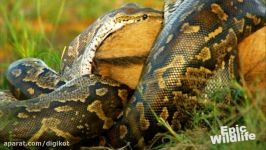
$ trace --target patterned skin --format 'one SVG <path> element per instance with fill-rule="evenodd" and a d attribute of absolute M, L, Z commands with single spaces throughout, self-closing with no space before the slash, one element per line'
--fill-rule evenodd
<path fill-rule="evenodd" d="M 11 64 L 7 71 L 7 78 L 10 84 L 10 88 L 13 95 L 5 91 L 1 91 L 0 96 L 0 128 L 0 141 L 27 141 L 68 140 L 70 144 L 81 143 L 102 134 L 111 127 L 120 116 L 123 109 L 132 94 L 132 90 L 126 86 L 116 81 L 95 75 L 91 75 L 90 70 L 92 66 L 90 62 L 82 59 L 93 58 L 95 51 L 108 35 L 127 25 L 163 17 L 162 12 L 148 8 L 144 8 L 132 3 L 130 3 L 103 16 L 77 37 L 64 52 L 62 56 L 62 70 L 60 74 L 50 68 L 41 60 L 34 58 L 27 58 L 19 60 Z M 18 98 L 25 101 L 17 101 Z"/>
<path fill-rule="evenodd" d="M 96 77 L 94 75 L 78 77 L 45 96 L 17 103 L 4 101 L 0 103 L 0 116 L 1 120 L 11 117 L 17 116 L 17 120 L 9 121 L 5 124 L 1 122 L 0 127 L 4 126 L 0 133 L 1 140 L 9 134 L 5 131 L 13 128 L 12 139 L 17 140 L 23 139 L 32 141 L 50 139 L 63 139 L 71 141 L 75 143 L 88 138 L 93 138 L 97 136 L 104 136 L 107 142 L 114 147 L 124 146 L 129 141 L 133 147 L 144 147 L 158 132 L 165 131 L 158 124 L 153 114 L 156 114 L 168 122 L 175 131 L 185 128 L 189 123 L 189 112 L 198 106 L 198 102 L 201 99 L 209 100 L 213 94 L 221 89 L 230 88 L 230 81 L 238 78 L 236 70 L 237 66 L 236 62 L 237 56 L 236 49 L 239 42 L 247 36 L 265 25 L 266 15 L 266 5 L 264 1 L 256 0 L 186 0 L 182 1 L 177 1 L 178 5 L 170 2 L 165 4 L 171 5 L 167 10 L 167 15 L 165 24 L 153 47 L 145 64 L 140 81 L 134 94 L 131 96 L 131 91 L 126 87 L 114 81 Z M 86 120 L 78 120 L 84 116 Z M 94 121 L 89 124 L 90 120 L 96 120 Z"/>
<path fill-rule="evenodd" d="M 126 109 L 120 123 L 111 130 L 109 134 L 109 142 L 113 145 L 120 146 L 128 142 L 134 143 L 141 147 L 154 137 L 155 134 L 162 130 L 155 118 L 154 113 L 166 120 L 175 131 L 185 128 L 190 117 L 188 112 L 192 111 L 197 106 L 196 102 L 200 99 L 210 99 L 211 95 L 220 89 L 229 88 L 230 80 L 237 78 L 237 65 L 236 63 L 237 55 L 236 51 L 238 43 L 247 36 L 261 27 L 265 26 L 266 14 L 266 6 L 265 2 L 257 0 L 197 0 L 184 0 L 175 10 L 168 19 L 148 57 L 143 70 L 139 84 Z"/>

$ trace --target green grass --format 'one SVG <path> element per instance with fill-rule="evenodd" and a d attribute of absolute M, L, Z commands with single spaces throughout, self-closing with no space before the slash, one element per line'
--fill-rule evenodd
<path fill-rule="evenodd" d="M 159 9 L 161 8 L 162 4 L 161 0 L 155 0 L 151 2 L 148 0 L 125 0 L 124 2 L 120 0 L 91 0 L 87 1 L 73 0 L 69 1 L 65 0 L 53 0 L 55 1 L 45 0 L 38 1 L 30 0 L 31 1 L 23 0 L 18 1 L 16 0 L 1 0 L 0 11 L 0 89 L 6 89 L 7 85 L 4 79 L 4 73 L 10 63 L 18 59 L 28 57 L 35 57 L 41 59 L 51 67 L 58 71 L 60 67 L 60 59 L 62 51 L 71 41 L 91 23 L 101 15 L 113 9 L 118 7 L 126 2 L 134 2 Z"/>
<path fill-rule="evenodd" d="M 0 89 L 7 89 L 7 84 L 4 78 L 4 72 L 11 62 L 18 59 L 28 57 L 34 57 L 42 59 L 51 67 L 58 71 L 60 67 L 60 61 L 61 53 L 64 47 L 69 44 L 71 40 L 83 30 L 85 29 L 87 25 L 101 15 L 117 6 L 122 2 L 118 0 L 103 0 L 99 2 L 98 0 L 81 1 L 75 0 L 70 1 L 64 0 L 56 0 L 28 1 L 24 0 L 20 1 L 14 0 L 2 0 L 0 7 L 0 54 L 4 53 L 6 57 L 0 57 Z M 261 111 L 260 106 L 266 98 L 265 94 L 259 91 L 252 96 L 246 90 L 246 88 L 235 84 L 235 86 L 242 98 L 242 104 L 235 107 L 217 103 L 208 103 L 204 105 L 206 106 L 203 110 L 193 112 L 193 116 L 192 121 L 195 128 L 176 133 L 170 128 L 169 124 L 160 118 L 158 118 L 158 122 L 170 132 L 163 135 L 163 139 L 169 142 L 153 147 L 153 149 L 160 149 L 164 147 L 169 147 L 193 149 L 213 149 L 217 150 L 230 149 L 242 150 L 251 149 L 262 149 L 266 147 L 266 120 L 265 116 Z M 255 133 L 257 137 L 255 141 L 216 145 L 212 145 L 210 139 L 210 135 L 215 135 L 220 133 L 220 125 L 231 125 L 239 124 L 247 126 L 248 131 Z M 141 4 L 150 5 L 153 7 L 160 8 L 162 2 L 157 0 L 152 3 L 148 1 L 138 0 L 127 0 L 127 2 L 136 2 Z M 227 107 L 226 117 L 220 115 L 225 113 L 220 107 Z M 74 23 L 73 28 L 67 28 L 68 25 Z M 4 147 L 0 145 L 0 149 L 8 149 Z M 76 27 L 74 25 L 82 25 Z"/>
<path fill-rule="evenodd" d="M 177 133 L 172 130 L 168 123 L 161 118 L 157 116 L 157 121 L 169 131 L 165 134 L 163 140 L 164 138 L 168 142 L 152 148 L 155 150 L 167 147 L 171 147 L 175 149 L 204 149 L 225 150 L 229 149 L 236 150 L 247 150 L 252 149 L 261 150 L 265 149 L 266 145 L 266 115 L 262 112 L 261 107 L 266 98 L 266 94 L 262 93 L 265 91 L 259 91 L 254 95 L 249 95 L 247 89 L 237 83 L 233 83 L 233 87 L 237 93 L 234 93 L 239 96 L 228 104 L 217 102 L 214 100 L 204 103 L 204 108 L 193 112 L 192 115 L 193 128 L 188 130 Z M 211 143 L 210 136 L 220 134 L 220 126 L 236 126 L 234 125 L 246 126 L 249 133 L 256 133 L 256 140 L 225 144 L 218 144 L 214 145 Z"/>
<path fill-rule="evenodd" d="M 0 18 L 2 23 L 1 26 L 0 53 L 6 53 L 6 57 L 5 62 L 1 62 L 1 66 L 0 84 L 0 88 L 6 88 L 6 82 L 4 79 L 4 72 L 10 63 L 15 60 L 22 58 L 29 57 L 34 57 L 39 58 L 43 60 L 50 66 L 57 70 L 59 69 L 60 61 L 60 51 L 56 51 L 54 46 L 48 38 L 48 36 L 45 32 L 42 18 L 41 13 L 41 1 L 34 1 L 33 6 L 34 8 L 31 15 L 35 16 L 33 19 L 32 16 L 26 16 L 28 15 L 26 11 L 21 8 L 27 3 L 20 1 L 4 1 L 1 3 L 0 10 L 1 14 Z M 53 13 L 57 17 L 52 21 L 55 27 L 57 26 L 60 20 L 64 4 L 64 1 L 62 1 L 59 9 Z M 39 27 L 37 32 L 33 27 L 34 26 L 27 21 L 32 21 L 36 21 Z M 51 35 L 54 35 L 56 30 L 51 33 Z"/>

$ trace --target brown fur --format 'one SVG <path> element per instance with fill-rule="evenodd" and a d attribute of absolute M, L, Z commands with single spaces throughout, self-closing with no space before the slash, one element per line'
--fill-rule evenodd
<path fill-rule="evenodd" d="M 110 77 L 115 80 L 119 81 L 126 84 L 132 88 L 135 88 L 138 82 L 143 65 L 150 50 L 161 28 L 162 22 L 162 16 L 157 18 L 147 20 L 149 21 L 144 21 L 139 23 L 128 25 L 122 29 L 116 32 L 107 38 L 97 51 L 95 59 L 95 64 L 94 68 L 98 68 L 92 71 L 95 73 Z"/>
<path fill-rule="evenodd" d="M 249 90 L 254 98 L 251 99 L 255 99 L 258 101 L 253 101 L 254 103 L 258 103 L 258 104 L 262 109 L 262 110 L 266 115 L 266 92 L 265 94 L 266 86 L 266 33 L 266 27 L 264 27 L 245 39 L 239 46 L 239 68 L 245 80 L 244 85 L 246 85 Z"/>
<path fill-rule="evenodd" d="M 240 71 L 243 75 L 247 85 L 250 90 L 257 90 L 258 88 L 262 89 L 266 89 L 266 42 L 265 44 L 266 38 L 266 27 L 264 27 L 245 39 L 239 46 L 239 63 Z"/>
<path fill-rule="evenodd" d="M 153 43 L 155 39 L 161 28 L 162 18 L 160 19 L 157 18 L 149 22 L 145 21 L 141 23 L 129 25 L 113 34 L 107 38 L 96 53 L 95 64 L 95 68 L 98 68 L 94 72 L 101 75 L 110 77 L 115 80 L 119 81 L 128 85 L 132 88 L 135 88 L 138 82 L 141 72 L 143 65 Z M 266 88 L 266 47 L 265 43 L 266 39 L 266 26 L 264 28 L 258 31 L 247 38 L 239 45 L 239 65 L 240 73 L 244 75 L 244 78 L 247 86 L 251 91 L 255 91 L 259 88 L 263 90 Z"/>

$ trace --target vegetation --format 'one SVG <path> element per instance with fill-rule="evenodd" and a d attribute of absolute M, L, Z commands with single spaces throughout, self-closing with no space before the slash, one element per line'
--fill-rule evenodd
<path fill-rule="evenodd" d="M 6 88 L 6 84 L 4 78 L 4 72 L 11 62 L 20 58 L 31 57 L 40 58 L 50 66 L 58 71 L 60 67 L 60 61 L 62 50 L 81 32 L 91 23 L 100 16 L 109 11 L 122 5 L 126 2 L 134 2 L 146 6 L 161 9 L 162 5 L 161 0 L 155 0 L 151 2 L 148 0 L 97 0 L 82 1 L 78 0 L 65 1 L 67 0 L 56 0 L 52 1 L 46 0 L 29 1 L 23 0 L 19 1 L 13 0 L 2 0 L 0 7 L 0 82 L 0 88 Z"/>
<path fill-rule="evenodd" d="M 51 67 L 58 71 L 60 67 L 60 61 L 61 53 L 64 47 L 69 44 L 72 39 L 88 26 L 91 22 L 104 13 L 117 7 L 125 2 L 133 2 L 159 9 L 162 7 L 162 0 L 155 0 L 151 2 L 148 0 L 96 0 L 83 1 L 75 0 L 70 1 L 62 0 L 56 0 L 52 1 L 46 0 L 38 1 L 40 0 L 32 1 L 2 0 L 0 7 L 0 89 L 7 89 L 7 84 L 4 78 L 4 72 L 11 62 L 20 58 L 29 57 L 34 57 L 42 59 Z M 161 149 L 167 147 L 172 147 L 175 149 L 235 149 L 239 150 L 252 149 L 264 149 L 266 146 L 266 119 L 260 107 L 266 97 L 264 93 L 259 91 L 252 95 L 248 92 L 246 87 L 233 83 L 234 87 L 241 98 L 242 104 L 235 107 L 231 107 L 217 102 L 207 103 L 205 109 L 193 112 L 193 123 L 194 129 L 190 129 L 179 133 L 175 133 L 164 120 L 158 117 L 158 122 L 170 132 L 163 135 L 165 143 L 153 147 L 153 149 Z M 235 124 L 245 125 L 249 131 L 256 134 L 256 140 L 254 141 L 215 145 L 211 144 L 210 137 L 212 135 L 220 134 L 220 125 L 233 125 Z M 226 115 L 223 117 L 224 109 L 220 109 L 221 107 L 226 108 Z M 0 149 L 9 149 L 5 147 L 0 145 Z M 237 100 L 232 103 L 239 102 Z"/>
<path fill-rule="evenodd" d="M 179 133 L 174 132 L 165 121 L 161 118 L 157 116 L 158 122 L 169 131 L 165 134 L 163 139 L 167 142 L 158 146 L 152 149 L 159 149 L 167 147 L 170 147 L 174 149 L 206 149 L 223 150 L 227 149 L 238 150 L 246 150 L 253 149 L 260 150 L 265 149 L 266 143 L 266 131 L 265 127 L 266 123 L 266 117 L 265 112 L 262 111 L 261 107 L 266 98 L 266 96 L 262 91 L 258 91 L 253 95 L 249 95 L 246 87 L 240 86 L 237 82 L 233 82 L 231 87 L 235 89 L 233 95 L 235 96 L 230 103 L 224 103 L 217 101 L 213 99 L 204 104 L 204 108 L 202 110 L 193 112 L 192 115 L 193 116 L 192 121 L 193 128 Z M 223 126 L 236 126 L 234 125 L 246 126 L 249 133 L 256 133 L 256 140 L 252 141 L 244 141 L 235 143 L 215 144 L 211 144 L 210 136 L 217 135 L 221 134 L 220 127 Z M 216 97 L 220 97 L 220 92 Z M 225 93 L 227 91 L 222 91 Z"/>

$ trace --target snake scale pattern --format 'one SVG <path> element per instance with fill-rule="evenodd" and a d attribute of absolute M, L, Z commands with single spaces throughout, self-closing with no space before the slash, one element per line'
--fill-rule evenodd
<path fill-rule="evenodd" d="M 229 87 L 229 81 L 238 77 L 237 66 L 237 46 L 240 41 L 250 34 L 266 25 L 266 1 L 259 0 L 166 0 L 164 11 L 164 26 L 153 46 L 145 64 L 139 83 L 135 91 L 120 83 L 91 73 L 93 66 L 93 59 L 96 49 L 107 36 L 126 25 L 154 17 L 158 17 L 159 12 L 151 9 L 143 8 L 133 4 L 128 4 L 100 18 L 91 26 L 78 36 L 66 49 L 62 57 L 62 69 L 60 75 L 48 67 L 40 60 L 31 58 L 20 60 L 11 64 L 7 72 L 7 78 L 10 83 L 14 97 L 4 92 L 0 92 L 0 141 L 22 141 L 67 140 L 73 144 L 104 137 L 106 143 L 114 147 L 120 147 L 130 142 L 133 147 L 143 147 L 159 132 L 165 131 L 158 123 L 153 115 L 156 114 L 168 122 L 174 130 L 184 129 L 190 117 L 188 112 L 197 106 L 197 99 L 210 99 L 212 94 L 222 88 Z M 20 101 L 16 99 L 29 99 Z"/>

